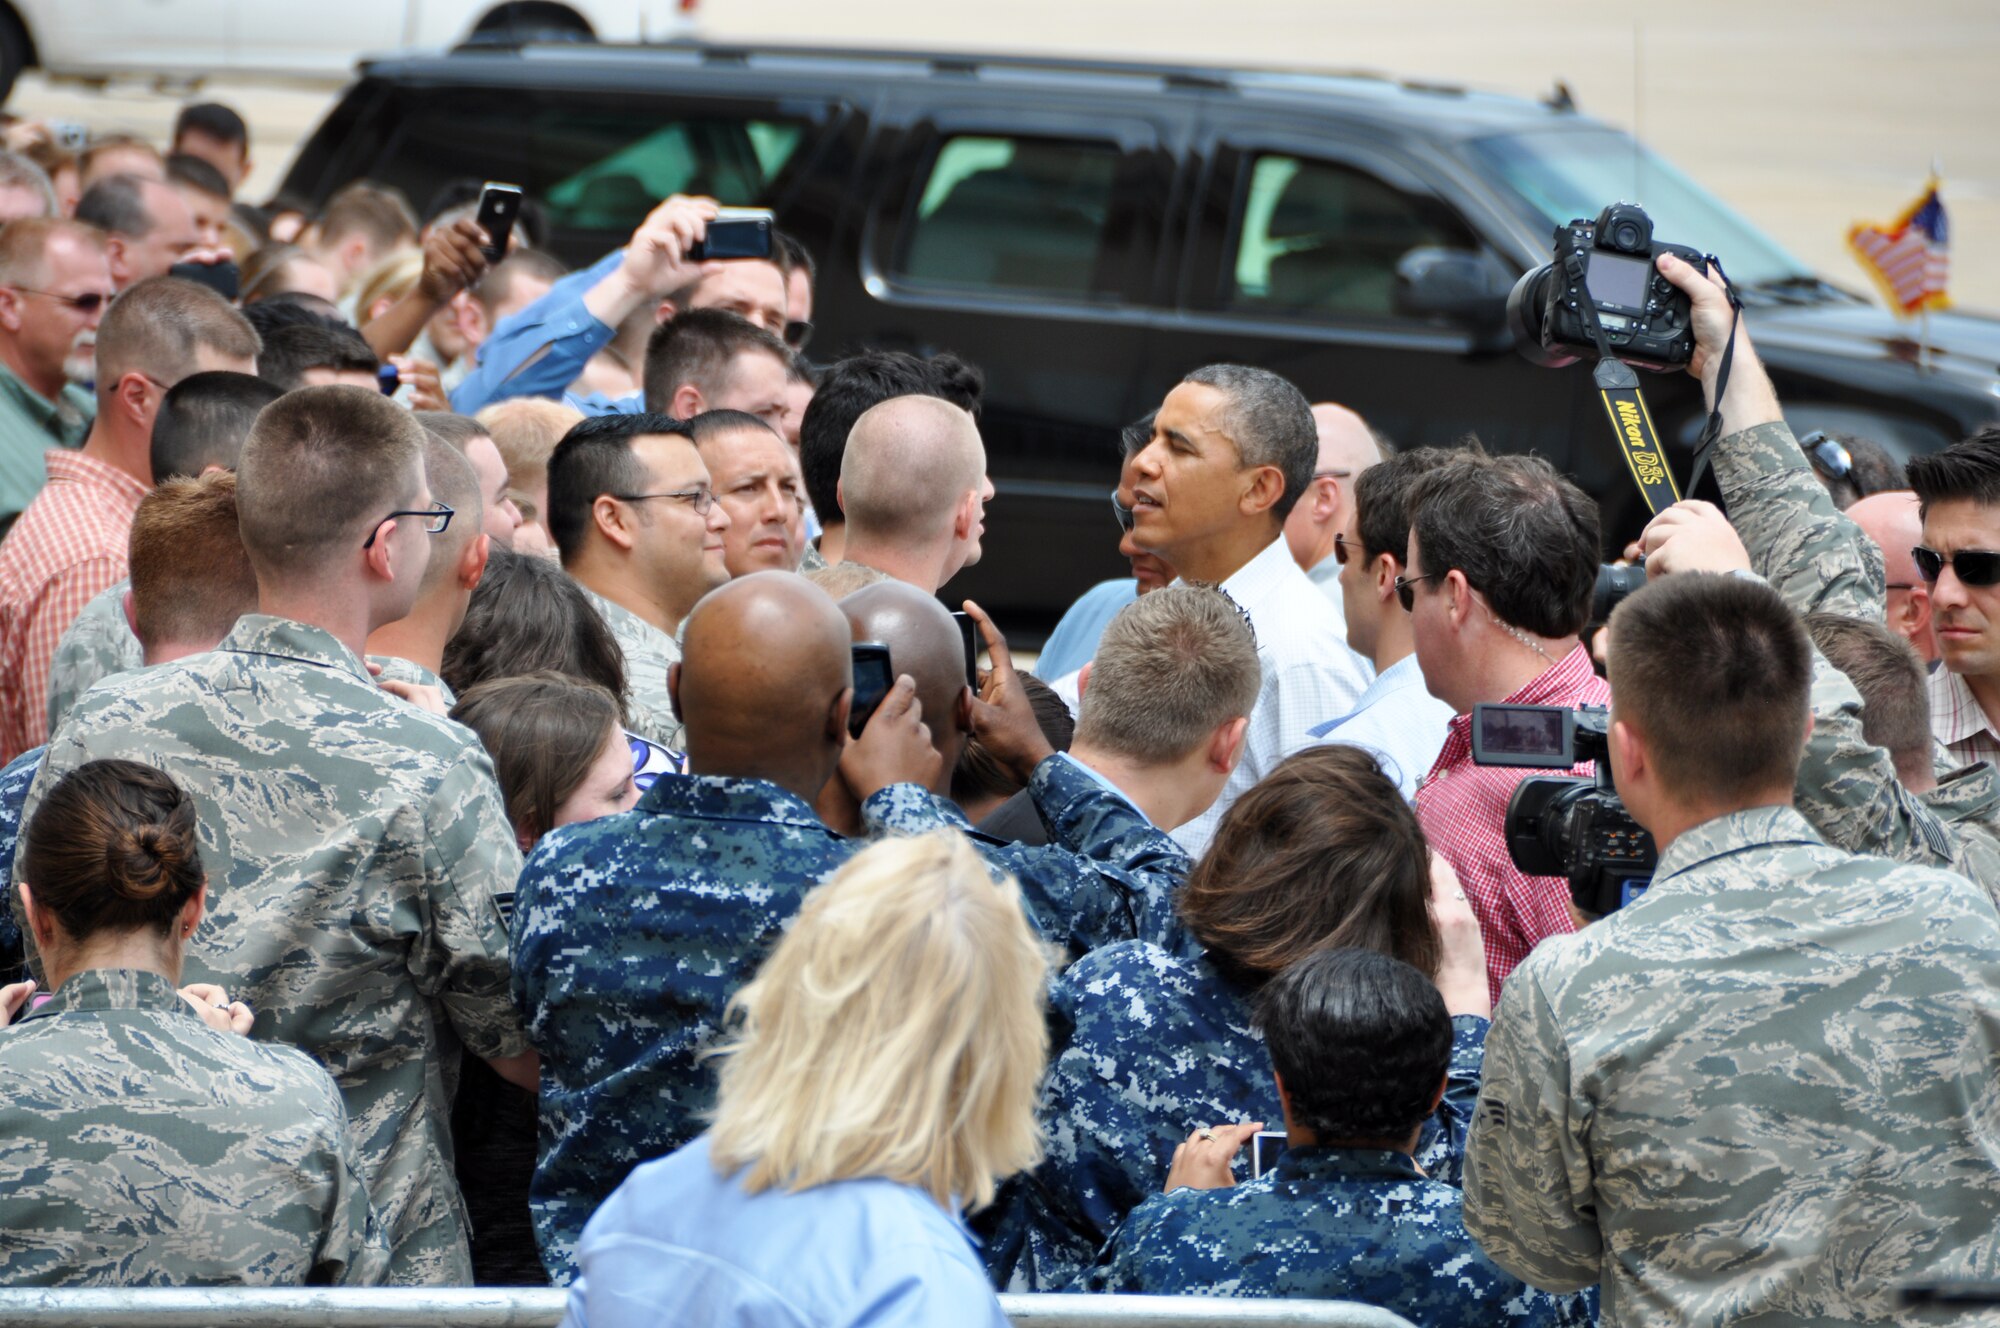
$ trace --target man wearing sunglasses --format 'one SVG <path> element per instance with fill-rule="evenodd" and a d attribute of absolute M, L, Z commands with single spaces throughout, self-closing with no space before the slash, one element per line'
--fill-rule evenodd
<path fill-rule="evenodd" d="M 93 228 L 74 222 L 36 218 L 13 222 L 0 231 L 0 532 L 22 512 L 45 483 L 44 452 L 52 447 L 80 447 L 96 413 L 95 400 L 86 385 L 93 375 L 94 337 L 113 289 L 102 238 Z"/>
<path fill-rule="evenodd" d="M 1938 453 L 1911 459 L 1908 475 L 1921 505 L 1923 542 L 1911 550 L 1919 581 L 1930 593 L 1933 627 L 1943 666 L 1931 676 L 1933 730 L 1956 766 L 1981 761 L 2000 764 L 2000 428 L 1989 428 Z"/>

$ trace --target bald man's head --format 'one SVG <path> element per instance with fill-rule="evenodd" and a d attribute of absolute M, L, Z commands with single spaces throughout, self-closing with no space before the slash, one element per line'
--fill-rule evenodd
<path fill-rule="evenodd" d="M 1336 403 L 1322 403 L 1312 406 L 1318 449 L 1312 481 L 1288 514 L 1284 529 L 1287 545 L 1299 567 L 1310 572 L 1334 556 L 1336 537 L 1344 532 L 1353 518 L 1353 478 L 1382 459 L 1382 449 L 1372 430 L 1358 413 Z"/>
<path fill-rule="evenodd" d="M 854 592 L 838 602 L 856 641 L 876 641 L 888 646 L 894 672 L 913 677 L 922 716 L 943 759 L 936 792 L 948 797 L 951 777 L 966 740 L 968 680 L 962 635 L 950 613 L 937 598 L 901 581 L 885 580 Z"/>
<path fill-rule="evenodd" d="M 950 531 L 955 511 L 968 493 L 978 490 L 984 481 L 986 459 L 983 444 L 969 413 L 938 397 L 903 396 L 884 401 L 864 412 L 853 426 L 842 459 L 839 490 L 851 542 L 858 536 L 905 542 L 925 542 L 939 539 Z"/>
<path fill-rule="evenodd" d="M 1920 500 L 1908 489 L 1871 494 L 1850 505 L 1845 511 L 1883 552 L 1887 588 L 1886 625 L 1910 642 L 1927 664 L 1938 659 L 1929 587 L 1918 576 L 1911 550 L 1923 542 Z"/>
<path fill-rule="evenodd" d="M 836 770 L 844 743 L 848 692 L 852 685 L 851 640 L 847 619 L 829 597 L 798 574 L 762 571 L 732 581 L 702 598 L 686 619 L 681 660 L 670 679 L 676 710 L 684 722 L 690 768 L 697 774 L 767 779 L 811 801 Z"/>

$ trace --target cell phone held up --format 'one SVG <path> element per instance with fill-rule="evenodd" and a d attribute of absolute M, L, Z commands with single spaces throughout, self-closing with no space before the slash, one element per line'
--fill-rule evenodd
<path fill-rule="evenodd" d="M 693 245 L 687 254 L 690 261 L 742 259 L 769 259 L 773 254 L 774 214 L 767 209 L 723 208 L 707 224 L 704 238 Z"/>
<path fill-rule="evenodd" d="M 872 715 L 886 697 L 895 679 L 888 646 L 878 642 L 855 642 L 852 648 L 853 693 L 848 724 L 850 735 L 858 740 Z"/>
<path fill-rule="evenodd" d="M 1262 1176 L 1276 1165 L 1277 1159 L 1286 1150 L 1288 1137 L 1283 1131 L 1258 1131 L 1252 1137 L 1252 1161 L 1251 1174 L 1253 1178 Z"/>
<path fill-rule="evenodd" d="M 521 209 L 523 194 L 521 186 L 488 181 L 482 188 L 475 220 L 488 236 L 490 243 L 481 248 L 490 265 L 499 262 L 507 255 L 513 229 Z"/>

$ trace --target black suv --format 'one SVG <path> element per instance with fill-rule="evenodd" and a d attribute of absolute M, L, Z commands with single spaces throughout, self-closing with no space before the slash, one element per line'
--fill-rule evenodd
<path fill-rule="evenodd" d="M 1504 325 L 1504 297 L 1521 271 L 1549 260 L 1553 227 L 1624 198 L 1645 206 L 1660 238 L 1719 254 L 1747 299 L 1760 347 L 1795 425 L 1871 435 L 1901 454 L 1934 449 L 2000 416 L 2000 322 L 1935 315 L 1927 353 L 1887 314 L 1821 280 L 1632 137 L 1557 105 L 1370 77 L 947 55 L 693 45 L 606 47 L 564 44 L 373 61 L 298 155 L 285 189 L 308 203 L 364 176 L 424 199 L 447 178 L 517 181 L 548 206 L 560 255 L 580 265 L 619 245 L 655 201 L 678 191 L 770 207 L 819 257 L 816 357 L 867 347 L 957 351 L 987 372 L 984 431 L 998 493 L 982 561 L 954 585 L 1026 627 L 1045 624 L 1093 580 L 1123 573 L 1105 500 L 1116 479 L 1118 427 L 1150 410 L 1184 371 L 1215 360 L 1262 364 L 1291 378 L 1314 400 L 1340 400 L 1404 445 L 1444 443 L 1474 432 L 1491 448 L 1540 451 L 1601 499 L 1611 536 L 1631 535 L 1644 518 L 1584 369 L 1538 370 L 1513 353 Z M 1676 373 L 1645 383 L 1662 436 L 1686 448 L 1700 424 L 1697 385 Z"/>

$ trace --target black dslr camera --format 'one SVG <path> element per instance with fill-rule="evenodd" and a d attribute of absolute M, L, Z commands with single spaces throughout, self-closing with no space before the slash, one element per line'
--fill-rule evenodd
<path fill-rule="evenodd" d="M 1608 714 L 1603 708 L 1476 704 L 1471 733 L 1475 764 L 1566 770 L 1583 761 L 1595 762 L 1595 780 L 1570 776 L 1524 778 L 1517 786 L 1505 813 L 1504 832 L 1514 865 L 1525 874 L 1566 877 L 1577 909 L 1598 918 L 1632 902 L 1648 889 L 1659 856 L 1652 837 L 1629 816 L 1614 787 L 1608 755 Z"/>
<path fill-rule="evenodd" d="M 1661 371 L 1687 365 L 1694 349 L 1689 298 L 1657 272 L 1656 258 L 1670 252 L 1701 270 L 1705 256 L 1686 246 L 1654 241 L 1652 219 L 1637 205 L 1618 203 L 1606 207 L 1595 222 L 1578 219 L 1554 231 L 1554 262 L 1523 274 L 1511 291 L 1506 309 L 1517 349 L 1532 362 L 1552 368 L 1601 355 L 1592 324 L 1600 326 L 1611 355 L 1634 366 Z"/>

